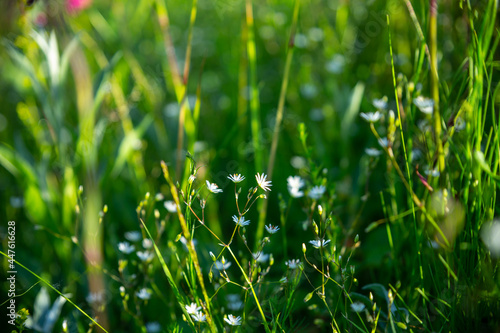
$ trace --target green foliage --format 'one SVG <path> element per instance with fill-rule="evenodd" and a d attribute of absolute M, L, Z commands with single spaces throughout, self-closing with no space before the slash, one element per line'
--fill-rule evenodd
<path fill-rule="evenodd" d="M 345 332 L 456 331 L 494 331 L 500 329 L 500 261 L 498 187 L 500 165 L 498 43 L 497 0 L 445 2 L 403 1 L 182 1 L 177 0 L 84 2 L 85 8 L 68 9 L 66 2 L 37 1 L 30 7 L 19 1 L 19 10 L 8 4 L 0 16 L 2 40 L 0 51 L 0 221 L 16 221 L 16 303 L 20 317 L 14 330 L 99 332 L 102 327 L 111 332 L 208 331 L 266 332 L 323 331 Z M 2 254 L 9 259 L 8 238 L 2 238 Z M 7 235 L 7 223 L 1 224 L 0 233 Z"/>

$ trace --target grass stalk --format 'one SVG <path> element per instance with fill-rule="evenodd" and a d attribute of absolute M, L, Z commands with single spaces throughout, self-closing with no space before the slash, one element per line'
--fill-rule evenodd
<path fill-rule="evenodd" d="M 217 327 L 216 327 L 212 317 L 211 303 L 205 285 L 203 276 L 196 251 L 194 245 L 189 228 L 183 214 L 182 214 L 179 197 L 177 191 L 177 189 L 171 178 L 166 164 L 162 161 L 161 165 L 164 177 L 169 185 L 170 189 L 173 199 L 176 204 L 177 208 L 177 213 L 183 234 L 187 242 L 187 247 L 190 255 L 190 259 L 194 265 L 199 284 L 205 301 L 207 322 L 212 332 L 217 332 Z"/>
<path fill-rule="evenodd" d="M 431 95 L 434 102 L 433 118 L 434 132 L 437 152 L 438 169 L 442 177 L 445 169 L 445 159 L 442 138 L 442 123 L 439 104 L 439 85 L 438 66 L 437 51 L 438 47 L 437 34 L 437 21 L 438 5 L 437 0 L 431 0 L 430 3 L 429 30 L 430 56 L 431 78 Z"/>

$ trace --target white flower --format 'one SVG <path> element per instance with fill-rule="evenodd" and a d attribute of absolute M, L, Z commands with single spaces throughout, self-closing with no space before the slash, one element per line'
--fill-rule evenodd
<path fill-rule="evenodd" d="M 496 219 L 484 225 L 481 229 L 481 237 L 487 248 L 490 252 L 492 257 L 500 257 L 500 220 Z"/>
<path fill-rule="evenodd" d="M 440 173 L 439 170 L 435 169 L 432 169 L 428 168 L 423 172 L 427 175 L 430 175 L 431 177 L 435 177 L 433 178 L 439 177 Z"/>
<path fill-rule="evenodd" d="M 325 186 L 321 185 L 319 186 L 315 186 L 309 191 L 308 196 L 313 199 L 317 199 L 316 200 L 322 197 L 322 196 L 326 190 Z"/>
<path fill-rule="evenodd" d="M 134 242 L 140 240 L 142 238 L 142 234 L 138 231 L 129 231 L 124 234 L 125 238 L 132 242 Z"/>
<path fill-rule="evenodd" d="M 145 324 L 147 333 L 156 333 L 161 331 L 161 325 L 157 322 L 150 322 Z"/>
<path fill-rule="evenodd" d="M 270 186 L 272 186 L 271 181 L 267 181 L 267 176 L 268 175 L 256 173 L 258 174 L 255 176 L 259 187 L 263 189 L 264 191 L 268 191 L 270 190 Z"/>
<path fill-rule="evenodd" d="M 231 266 L 231 262 L 225 261 L 224 257 L 223 256 L 222 261 L 218 261 L 218 259 L 215 263 L 215 266 L 219 271 L 224 270 L 225 270 Z"/>
<path fill-rule="evenodd" d="M 157 193 L 155 196 L 155 200 L 157 201 L 161 201 L 165 198 L 164 197 L 162 193 Z"/>
<path fill-rule="evenodd" d="M 235 215 L 233 215 L 232 218 L 235 223 L 241 227 L 242 227 L 246 226 L 250 224 L 250 222 L 249 220 L 245 220 L 243 216 L 238 217 Z"/>
<path fill-rule="evenodd" d="M 236 294 L 228 294 L 226 297 L 227 303 L 227 307 L 232 311 L 237 311 L 241 309 L 243 305 L 240 295 Z"/>
<path fill-rule="evenodd" d="M 177 206 L 175 202 L 170 200 L 164 202 L 164 206 L 167 210 L 168 212 L 172 213 L 176 213 L 177 211 Z"/>
<path fill-rule="evenodd" d="M 357 313 L 361 312 L 365 309 L 365 305 L 362 303 L 358 301 L 356 301 L 350 305 L 352 310 Z"/>
<path fill-rule="evenodd" d="M 191 314 L 192 319 L 196 321 L 197 322 L 202 322 L 206 321 L 206 316 L 200 311 L 194 314 Z"/>
<path fill-rule="evenodd" d="M 223 192 L 223 190 L 218 188 L 217 184 L 213 183 L 211 183 L 207 180 L 206 179 L 207 188 L 209 191 L 215 194 L 218 193 Z"/>
<path fill-rule="evenodd" d="M 118 245 L 118 249 L 122 252 L 126 254 L 129 254 L 135 250 L 135 246 L 125 241 L 124 242 L 120 242 Z"/>
<path fill-rule="evenodd" d="M 432 114 L 434 106 L 434 102 L 432 99 L 423 97 L 424 96 L 419 96 L 413 100 L 413 103 L 417 106 L 420 111 L 426 114 Z"/>
<path fill-rule="evenodd" d="M 367 148 L 366 147 L 365 152 L 368 156 L 375 157 L 379 156 L 383 153 L 381 151 L 375 148 Z"/>
<path fill-rule="evenodd" d="M 145 238 L 142 242 L 142 246 L 146 249 L 150 249 L 153 245 L 153 243 L 151 239 Z"/>
<path fill-rule="evenodd" d="M 228 178 L 229 179 L 235 183 L 238 183 L 244 180 L 246 178 L 240 174 L 231 174 L 233 175 L 229 175 Z"/>
<path fill-rule="evenodd" d="M 378 141 L 379 145 L 385 148 L 389 147 L 388 146 L 388 140 L 385 136 L 384 138 L 380 138 Z"/>
<path fill-rule="evenodd" d="M 305 194 L 299 189 L 301 188 L 306 184 L 300 176 L 288 176 L 287 181 L 288 188 L 290 195 L 294 198 L 299 198 L 303 196 Z"/>
<path fill-rule="evenodd" d="M 147 300 L 150 299 L 151 295 L 151 293 L 148 289 L 144 288 L 143 288 L 136 292 L 136 296 L 141 299 L 143 300 Z"/>
<path fill-rule="evenodd" d="M 254 259 L 258 262 L 260 263 L 264 263 L 269 259 L 270 255 L 262 252 L 258 252 L 254 254 L 253 255 Z"/>
<path fill-rule="evenodd" d="M 271 234 L 272 234 L 276 233 L 279 229 L 280 228 L 276 226 L 272 226 L 271 224 L 265 226 L 266 230 Z"/>
<path fill-rule="evenodd" d="M 374 112 L 366 113 L 361 113 L 360 116 L 366 121 L 370 123 L 374 123 L 380 120 L 382 116 L 382 114 L 378 111 Z"/>
<path fill-rule="evenodd" d="M 379 110 L 385 110 L 387 107 L 387 98 L 385 95 L 383 98 L 379 99 L 374 99 L 372 102 L 373 106 Z"/>
<path fill-rule="evenodd" d="M 331 240 L 326 240 L 322 239 L 320 240 L 312 240 L 308 242 L 315 248 L 318 249 L 321 247 L 325 247 L 330 241 Z"/>
<path fill-rule="evenodd" d="M 150 261 L 154 256 L 153 253 L 146 251 L 137 251 L 137 255 L 141 261 L 146 262 Z"/>
<path fill-rule="evenodd" d="M 193 302 L 189 305 L 185 305 L 185 308 L 188 314 L 195 314 L 201 310 L 201 307 L 197 306 L 197 304 Z"/>
<path fill-rule="evenodd" d="M 298 259 L 291 259 L 293 260 L 289 260 L 284 264 L 286 265 L 291 269 L 295 269 L 299 267 L 299 264 L 302 262 Z"/>
<path fill-rule="evenodd" d="M 225 321 L 230 325 L 234 326 L 238 326 L 242 324 L 241 323 L 242 318 L 240 316 L 236 317 L 230 314 L 228 317 L 224 317 L 224 321 Z"/>
<path fill-rule="evenodd" d="M 190 175 L 188 179 L 189 184 L 192 184 L 196 178 L 196 176 L 194 175 Z"/>
<path fill-rule="evenodd" d="M 103 303 L 103 302 L 105 299 L 105 294 L 104 290 L 103 290 L 96 292 L 92 292 L 86 297 L 86 301 L 90 304 L 98 303 L 97 304 Z"/>

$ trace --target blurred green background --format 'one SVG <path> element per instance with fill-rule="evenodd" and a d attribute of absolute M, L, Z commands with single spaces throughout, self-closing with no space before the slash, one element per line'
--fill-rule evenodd
<path fill-rule="evenodd" d="M 252 182 L 256 172 L 266 172 L 291 31 L 294 1 L 253 1 L 253 6 L 259 112 L 259 149 L 253 142 L 251 107 L 251 62 L 247 54 L 249 31 L 244 0 L 197 1 L 196 21 L 190 25 L 193 2 L 173 0 L 107 1 L 38 1 L 28 8 L 23 1 L 8 2 L 0 15 L 2 39 L 0 51 L 0 221 L 16 221 L 16 259 L 69 293 L 85 311 L 93 312 L 86 300 L 94 277 L 106 285 L 106 309 L 113 332 L 126 331 L 132 319 L 122 312 L 117 280 L 117 246 L 126 231 L 140 230 L 136 208 L 147 193 L 171 198 L 159 164 L 164 159 L 180 182 L 189 176 L 177 167 L 179 125 L 183 134 L 182 165 L 188 150 L 201 168 L 198 177 L 201 185 L 207 178 L 225 191 L 209 201 L 206 213 L 213 228 L 229 238 L 233 229 L 234 193 L 226 175 L 239 172 Z M 446 308 L 441 311 L 453 311 L 453 327 L 460 327 L 462 317 L 473 327 L 499 328 L 490 313 L 498 313 L 498 273 L 479 265 L 485 256 L 471 254 L 460 283 L 435 283 L 447 275 L 434 250 L 428 246 L 426 227 L 418 223 L 421 255 L 433 257 L 425 282 L 419 280 L 411 213 L 393 223 L 392 241 L 383 225 L 367 233 L 365 229 L 373 222 L 409 211 L 411 200 L 394 172 L 390 173 L 383 157 L 372 159 L 363 149 L 379 145 L 359 113 L 376 111 L 373 100 L 388 96 L 388 108 L 396 111 L 387 21 L 389 15 L 397 85 L 404 89 L 402 105 L 411 94 L 431 96 L 428 59 L 419 64 L 424 50 L 418 28 L 428 37 L 429 3 L 425 1 L 306 1 L 301 2 L 271 191 L 268 195 L 267 223 L 280 225 L 280 193 L 288 203 L 286 177 L 299 174 L 307 180 L 308 186 L 326 184 L 329 192 L 323 204 L 335 221 L 338 248 L 351 244 L 358 233 L 363 241 L 352 260 L 360 287 L 372 283 L 393 284 L 400 280 L 402 298 L 429 323 L 446 326 L 447 321 L 421 304 L 416 288 L 423 288 L 448 303 L 461 302 L 455 298 L 457 285 L 467 290 L 466 305 L 482 298 L 480 290 L 490 293 L 486 312 L 476 306 L 469 312 Z M 470 22 L 482 23 L 494 1 L 438 1 L 438 54 L 442 117 L 445 124 L 453 120 L 472 90 L 467 55 L 472 56 L 473 35 Z M 450 164 L 447 188 L 467 211 L 466 223 L 477 225 L 471 240 L 459 239 L 456 244 L 467 243 L 474 250 L 482 249 L 477 233 L 480 225 L 498 215 L 495 184 L 470 197 L 485 195 L 490 201 L 473 211 L 462 199 L 464 195 L 464 170 Z M 423 157 L 408 162 L 417 195 L 430 198 L 414 171 L 434 168 L 433 145 L 418 126 L 428 118 L 411 104 L 405 104 L 404 133 Z M 300 244 L 314 238 L 313 231 L 304 229 L 309 207 L 304 202 L 294 201 L 289 207 L 286 234 L 288 248 L 283 252 L 281 241 L 272 242 L 269 249 L 277 261 L 303 256 Z M 169 31 L 181 78 L 185 79 L 185 94 L 176 95 L 172 63 L 168 58 L 162 28 L 159 2 L 168 7 Z M 167 257 L 183 247 L 173 242 L 180 229 L 173 217 L 166 220 L 166 231 L 159 244 Z M 143 313 L 147 321 L 156 320 L 176 306 L 169 295 L 166 302 L 152 300 Z M 486 65 L 485 84 L 498 85 L 498 60 L 492 46 L 484 57 L 495 61 Z M 205 261 L 217 245 L 208 233 L 197 232 Z M 155 225 L 154 208 L 166 215 L 162 199 L 147 205 L 145 221 L 152 230 Z M 461 153 L 469 134 L 456 134 L 448 163 Z M 27 290 L 37 280 L 19 268 L 17 290 Z M 300 122 L 306 125 L 312 165 L 308 163 L 298 130 Z M 64 307 L 62 317 L 71 318 L 82 331 L 87 322 L 69 306 Z M 18 298 L 18 307 L 32 307 L 39 287 Z M 183 98 L 189 107 L 184 130 L 178 121 Z M 152 274 L 165 294 L 170 292 L 159 268 Z M 488 92 L 485 115 L 499 102 L 498 95 Z M 484 138 L 497 134 L 488 115 Z M 405 161 L 401 145 L 396 145 L 397 159 L 403 169 Z M 187 50 L 191 51 L 188 76 L 183 76 Z M 446 262 L 462 257 L 457 244 L 455 257 L 445 252 Z M 414 24 L 407 4 L 411 4 L 420 26 Z M 259 210 L 255 208 L 248 217 L 257 224 Z M 498 42 L 498 25 L 494 23 L 492 43 Z M 96 262 L 101 269 L 95 273 L 88 263 Z M 483 267 L 483 279 L 472 272 Z M 297 304 L 299 313 L 313 310 Z M 254 231 L 249 229 L 247 237 L 254 243 Z M 257 165 L 256 156 L 263 157 L 262 165 Z M 0 233 L 6 233 L 6 224 L 2 222 Z M 279 271 L 270 275 L 280 277 Z"/>

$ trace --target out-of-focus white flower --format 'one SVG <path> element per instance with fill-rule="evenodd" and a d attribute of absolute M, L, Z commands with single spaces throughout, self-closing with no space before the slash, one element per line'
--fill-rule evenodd
<path fill-rule="evenodd" d="M 129 231 L 124 234 L 125 238 L 130 241 L 133 242 L 140 241 L 138 240 L 142 239 L 142 234 L 138 231 Z"/>
<path fill-rule="evenodd" d="M 215 263 L 215 267 L 220 271 L 225 270 L 231 266 L 231 262 L 227 261 L 226 262 L 223 256 L 222 261 L 218 261 L 218 259 Z"/>
<path fill-rule="evenodd" d="M 365 152 L 368 156 L 375 157 L 377 157 L 381 155 L 383 153 L 379 150 L 374 148 L 367 148 L 366 147 Z"/>
<path fill-rule="evenodd" d="M 234 326 L 238 326 L 241 325 L 241 320 L 242 320 L 240 316 L 236 317 L 230 314 L 230 315 L 227 316 L 229 317 L 225 317 L 224 320 L 225 321 L 230 325 Z"/>
<path fill-rule="evenodd" d="M 196 321 L 197 322 L 205 322 L 206 320 L 206 316 L 200 311 L 194 314 L 191 314 L 192 319 Z"/>
<path fill-rule="evenodd" d="M 118 245 L 118 249 L 122 252 L 126 254 L 130 254 L 131 252 L 135 251 L 135 246 L 125 241 L 124 242 L 120 242 Z"/>
<path fill-rule="evenodd" d="M 150 261 L 154 257 L 153 253 L 152 253 L 148 251 L 137 251 L 137 255 L 141 261 L 146 262 Z"/>
<path fill-rule="evenodd" d="M 363 303 L 356 301 L 350 305 L 352 310 L 357 313 L 361 312 L 365 309 L 365 305 Z"/>
<path fill-rule="evenodd" d="M 321 198 L 326 190 L 325 186 L 321 185 L 319 186 L 315 186 L 309 191 L 308 196 L 313 199 L 317 200 L 317 199 Z"/>
<path fill-rule="evenodd" d="M 150 299 L 151 295 L 151 292 L 146 288 L 141 288 L 137 293 L 136 291 L 136 296 L 141 299 L 143 300 L 147 300 Z"/>
<path fill-rule="evenodd" d="M 169 200 L 164 202 L 164 206 L 167 210 L 168 212 L 172 213 L 176 213 L 177 211 L 177 206 L 175 202 L 171 200 Z"/>
<path fill-rule="evenodd" d="M 481 229 L 481 235 L 482 239 L 486 246 L 490 250 L 492 257 L 500 257 L 500 220 L 496 219 L 489 223 L 484 225 Z"/>
<path fill-rule="evenodd" d="M 330 241 L 331 240 L 326 240 L 322 239 L 320 240 L 312 240 L 308 242 L 315 248 L 318 249 L 321 247 L 325 247 Z"/>
<path fill-rule="evenodd" d="M 426 114 L 432 114 L 434 107 L 434 100 L 429 98 L 426 98 L 422 96 L 419 96 L 413 100 L 413 102 L 417 107 L 420 111 Z"/>
<path fill-rule="evenodd" d="M 365 113 L 361 113 L 360 116 L 366 121 L 370 123 L 374 123 L 379 121 L 383 115 L 378 111 L 375 112 Z"/>
<path fill-rule="evenodd" d="M 188 314 L 195 314 L 201 310 L 201 307 L 197 306 L 197 304 L 193 302 L 189 305 L 185 305 L 185 308 Z"/>
<path fill-rule="evenodd" d="M 285 266 L 286 265 L 291 269 L 295 269 L 299 267 L 299 264 L 302 262 L 298 259 L 291 259 L 293 260 L 289 260 L 285 262 Z"/>
<path fill-rule="evenodd" d="M 385 96 L 379 99 L 373 99 L 372 103 L 374 107 L 378 109 L 379 110 L 385 110 L 387 107 L 387 97 Z"/>
<path fill-rule="evenodd" d="M 157 322 L 149 322 L 145 324 L 147 333 L 157 333 L 161 331 L 161 325 Z"/>
<path fill-rule="evenodd" d="M 293 198 L 299 198 L 301 197 L 305 194 L 300 190 L 305 184 L 304 180 L 299 176 L 289 176 L 287 179 L 288 190 L 290 194 Z"/>
<path fill-rule="evenodd" d="M 151 239 L 145 238 L 142 242 L 142 246 L 146 249 L 150 249 L 153 245 L 153 243 Z"/>

